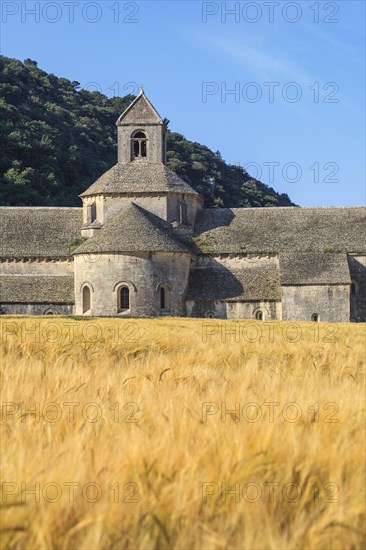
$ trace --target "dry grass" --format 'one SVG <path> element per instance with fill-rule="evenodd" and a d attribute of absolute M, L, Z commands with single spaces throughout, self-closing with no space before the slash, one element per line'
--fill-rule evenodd
<path fill-rule="evenodd" d="M 292 327 L 285 323 L 218 322 L 183 319 L 125 320 L 3 317 L 2 391 L 3 413 L 1 428 L 2 466 L 1 548 L 52 549 L 359 549 L 365 546 L 364 529 L 365 473 L 363 460 L 365 403 L 364 394 L 365 325 L 331 325 L 300 323 Z M 20 491 L 38 488 L 40 497 Z M 39 404 L 39 415 L 25 413 Z M 263 333 L 260 341 L 255 342 L 256 327 Z M 91 423 L 97 411 L 102 418 Z M 239 491 L 225 494 L 225 488 Z M 73 499 L 70 483 L 75 483 Z M 235 328 L 236 334 L 224 333 Z"/>

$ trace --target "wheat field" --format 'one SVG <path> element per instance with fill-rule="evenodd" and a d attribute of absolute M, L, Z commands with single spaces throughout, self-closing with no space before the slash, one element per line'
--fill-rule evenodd
<path fill-rule="evenodd" d="M 365 545 L 365 469 L 364 465 L 365 389 L 365 325 L 172 319 L 98 319 L 2 316 L 1 405 L 1 549 L 10 549 L 310 549 L 362 549 Z"/>

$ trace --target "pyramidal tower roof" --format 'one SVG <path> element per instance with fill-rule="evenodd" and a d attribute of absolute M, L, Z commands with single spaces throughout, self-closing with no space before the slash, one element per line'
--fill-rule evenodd
<path fill-rule="evenodd" d="M 105 253 L 120 252 L 167 252 L 190 253 L 190 251 L 186 245 L 174 236 L 164 223 L 157 217 L 136 204 L 132 202 L 123 206 L 119 212 L 112 218 L 108 220 L 95 236 L 91 237 L 74 251 L 74 254 L 92 253 L 97 254 L 101 252 Z"/>
<path fill-rule="evenodd" d="M 191 186 L 165 165 L 161 163 L 136 162 L 136 163 L 117 164 L 105 173 L 84 192 L 79 197 L 84 197 L 101 194 L 124 194 L 155 193 L 164 194 L 173 192 L 194 195 L 199 195 Z"/>

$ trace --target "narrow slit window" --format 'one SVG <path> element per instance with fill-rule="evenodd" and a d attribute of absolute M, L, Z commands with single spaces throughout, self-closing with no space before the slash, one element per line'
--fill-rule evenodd
<path fill-rule="evenodd" d="M 93 223 L 96 219 L 96 205 L 97 204 L 93 203 L 87 206 L 87 223 Z"/>
<path fill-rule="evenodd" d="M 161 286 L 160 293 L 160 305 L 161 309 L 166 309 L 166 293 L 164 288 L 162 287 Z"/>
<path fill-rule="evenodd" d="M 256 320 L 263 320 L 263 312 L 261 311 L 257 311 L 255 316 Z"/>

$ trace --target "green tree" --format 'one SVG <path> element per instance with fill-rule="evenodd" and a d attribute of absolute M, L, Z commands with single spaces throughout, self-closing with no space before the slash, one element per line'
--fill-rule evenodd
<path fill-rule="evenodd" d="M 134 96 L 108 98 L 100 93 L 80 89 L 79 82 L 57 77 L 38 68 L 36 60 L 26 59 L 23 63 L 0 55 L 0 205 L 30 205 L 77 206 L 81 204 L 78 195 L 94 182 L 100 175 L 116 163 L 117 154 L 115 121 L 133 100 Z M 181 134 L 168 131 L 167 148 L 167 165 L 205 197 L 205 204 L 210 207 L 269 206 L 292 206 L 291 202 L 287 195 L 277 193 L 265 184 L 251 178 L 244 169 L 224 163 L 219 151 L 213 152 L 203 145 L 186 140 Z"/>

